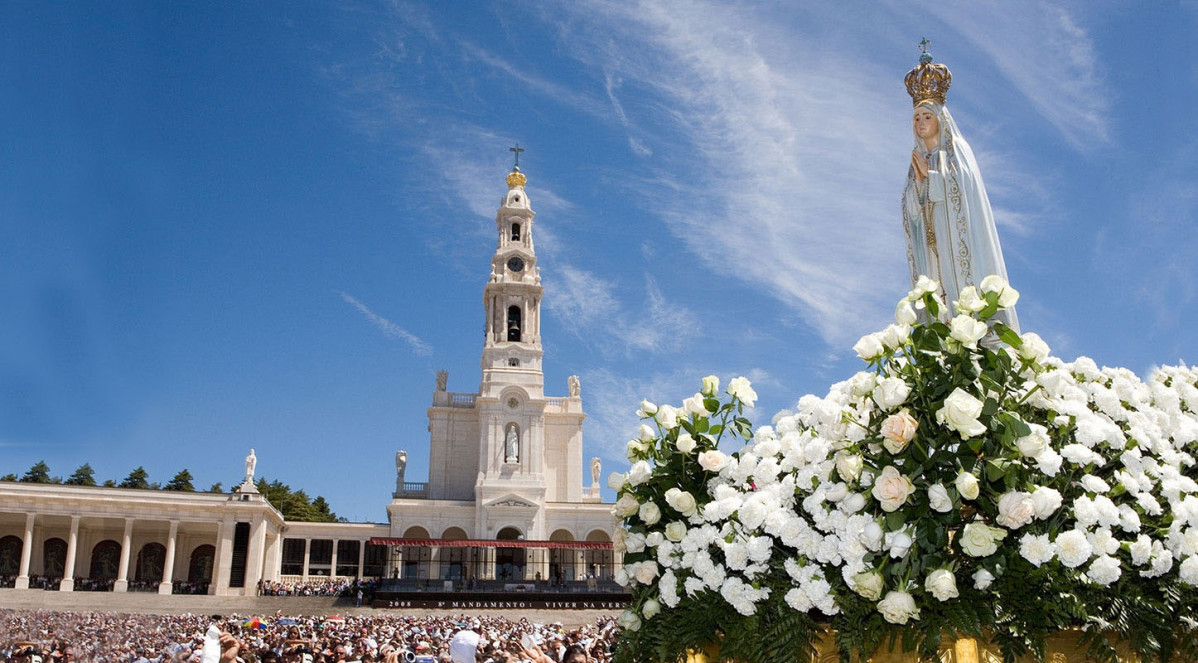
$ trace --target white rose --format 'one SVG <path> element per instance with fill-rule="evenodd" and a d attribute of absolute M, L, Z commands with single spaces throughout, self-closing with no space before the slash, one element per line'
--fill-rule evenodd
<path fill-rule="evenodd" d="M 862 371 L 855 374 L 849 381 L 850 386 L 853 396 L 861 397 L 871 394 L 877 383 L 877 374 L 865 371 Z"/>
<path fill-rule="evenodd" d="M 848 481 L 855 480 L 860 474 L 863 468 L 863 456 L 860 454 L 852 454 L 841 452 L 835 456 L 835 465 L 838 473 L 843 480 Z"/>
<path fill-rule="evenodd" d="M 863 572 L 852 575 L 853 588 L 856 593 L 869 600 L 874 601 L 878 600 L 881 596 L 884 588 L 884 580 L 881 574 L 875 570 Z"/>
<path fill-rule="evenodd" d="M 974 522 L 965 525 L 961 532 L 960 539 L 960 544 L 963 551 L 968 554 L 975 557 L 983 557 L 993 554 L 997 549 L 997 543 L 1005 538 L 1007 534 L 1006 530 Z"/>
<path fill-rule="evenodd" d="M 1048 518 L 1062 505 L 1063 501 L 1061 494 L 1055 489 L 1049 487 L 1041 486 L 1035 489 L 1031 495 L 1037 518 L 1043 520 Z"/>
<path fill-rule="evenodd" d="M 718 450 L 709 450 L 699 454 L 698 459 L 699 464 L 706 470 L 710 472 L 718 472 L 728 465 L 729 461 L 729 457 Z"/>
<path fill-rule="evenodd" d="M 860 338 L 859 340 L 852 348 L 862 360 L 870 361 L 881 355 L 884 351 L 884 346 L 880 338 L 875 334 L 869 334 Z"/>
<path fill-rule="evenodd" d="M 731 379 L 726 392 L 749 407 L 753 407 L 755 402 L 758 397 L 756 393 L 751 387 L 750 381 L 744 377 L 739 377 Z"/>
<path fill-rule="evenodd" d="M 613 580 L 622 587 L 628 587 L 630 578 L 625 568 L 622 566 L 617 568 L 613 575 Z"/>
<path fill-rule="evenodd" d="M 626 456 L 630 461 L 636 460 L 636 459 L 645 455 L 649 448 L 648 444 L 639 440 L 631 440 L 627 443 Z"/>
<path fill-rule="evenodd" d="M 718 377 L 714 375 L 710 375 L 702 378 L 702 387 L 701 392 L 704 396 L 713 397 L 718 393 L 720 381 Z"/>
<path fill-rule="evenodd" d="M 1057 549 L 1057 555 L 1062 564 L 1069 568 L 1075 568 L 1089 560 L 1093 551 L 1085 532 L 1075 529 L 1059 534 L 1054 542 Z"/>
<path fill-rule="evenodd" d="M 633 575 L 638 582 L 646 585 L 652 582 L 658 575 L 659 570 L 656 562 L 650 561 L 643 561 L 636 565 L 637 567 Z"/>
<path fill-rule="evenodd" d="M 882 410 L 889 410 L 899 406 L 906 400 L 910 392 L 910 388 L 902 378 L 888 377 L 879 381 L 873 392 L 874 399 Z"/>
<path fill-rule="evenodd" d="M 643 533 L 637 532 L 629 532 L 625 538 L 625 545 L 628 552 L 637 553 L 644 550 L 646 543 L 646 537 Z"/>
<path fill-rule="evenodd" d="M 992 274 L 984 278 L 981 284 L 981 291 L 986 294 L 998 292 L 999 296 L 997 301 L 1000 308 L 1009 308 L 1015 305 L 1019 298 L 1019 292 L 1008 284 L 1001 276 Z"/>
<path fill-rule="evenodd" d="M 1022 344 L 1017 355 L 1026 360 L 1039 362 L 1045 359 L 1050 353 L 1050 349 L 1046 342 L 1044 342 L 1040 336 L 1032 332 L 1028 332 L 1021 336 Z"/>
<path fill-rule="evenodd" d="M 880 432 L 884 439 L 883 446 L 892 454 L 897 454 L 903 451 L 909 443 L 915 436 L 919 423 L 915 418 L 910 415 L 908 409 L 904 408 L 898 412 L 887 417 L 883 422 Z"/>
<path fill-rule="evenodd" d="M 895 624 L 905 624 L 911 619 L 918 619 L 920 610 L 916 607 L 914 599 L 908 592 L 890 591 L 878 604 L 878 610 L 888 622 Z"/>
<path fill-rule="evenodd" d="M 925 581 L 925 589 L 939 601 L 944 601 L 958 597 L 959 595 L 954 574 L 949 569 L 937 569 L 929 573 Z"/>
<path fill-rule="evenodd" d="M 889 349 L 896 349 L 902 345 L 909 339 L 911 330 L 910 325 L 890 324 L 881 332 L 880 339 L 884 346 Z"/>
<path fill-rule="evenodd" d="M 639 506 L 638 514 L 639 518 L 647 525 L 653 525 L 660 519 L 661 515 L 660 508 L 650 500 Z"/>
<path fill-rule="evenodd" d="M 973 574 L 974 587 L 979 590 L 985 590 L 990 586 L 995 578 L 988 570 L 983 568 L 978 570 Z"/>
<path fill-rule="evenodd" d="M 995 522 L 1010 529 L 1018 529 L 1035 519 L 1036 510 L 1030 493 L 1018 491 L 1013 491 L 1001 495 L 998 502 L 998 508 L 999 512 Z"/>
<path fill-rule="evenodd" d="M 859 538 L 861 544 L 871 551 L 875 551 L 879 550 L 882 544 L 884 534 L 880 524 L 875 521 L 870 521 L 865 525 Z"/>
<path fill-rule="evenodd" d="M 918 319 L 915 311 L 909 300 L 904 299 L 899 301 L 895 311 L 895 320 L 897 324 L 904 325 L 914 325 Z"/>
<path fill-rule="evenodd" d="M 687 532 L 687 528 L 684 522 L 680 521 L 674 521 L 666 525 L 665 532 L 666 538 L 674 542 L 680 542 L 685 536 Z"/>
<path fill-rule="evenodd" d="M 907 529 L 886 533 L 884 537 L 884 544 L 888 549 L 889 556 L 895 559 L 901 559 L 906 556 L 914 542 L 913 538 Z"/>
<path fill-rule="evenodd" d="M 641 620 L 632 610 L 628 609 L 623 611 L 617 619 L 617 623 L 622 629 L 633 632 L 639 630 L 641 626 Z"/>
<path fill-rule="evenodd" d="M 909 495 L 915 490 L 911 480 L 902 475 L 895 466 L 886 466 L 875 480 L 871 493 L 885 512 L 893 512 L 906 502 Z"/>
<path fill-rule="evenodd" d="M 1037 424 L 1029 424 L 1031 431 L 1029 434 L 1016 440 L 1016 445 L 1021 455 L 1030 458 L 1035 458 L 1041 455 L 1049 446 L 1050 441 L 1047 434 L 1047 430 L 1044 426 Z"/>
<path fill-rule="evenodd" d="M 645 538 L 645 545 L 651 548 L 655 548 L 660 545 L 664 540 L 664 535 L 660 532 L 655 531 L 648 534 Z"/>
<path fill-rule="evenodd" d="M 638 439 L 643 442 L 649 442 L 655 440 L 657 436 L 656 432 L 649 426 L 645 424 L 640 424 L 638 431 Z"/>
<path fill-rule="evenodd" d="M 696 448 L 696 442 L 692 436 L 688 433 L 680 433 L 676 441 L 676 447 L 682 454 L 689 454 Z"/>
<path fill-rule="evenodd" d="M 933 280 L 925 275 L 919 275 L 915 284 L 908 296 L 911 300 L 919 299 L 924 294 L 929 294 L 937 292 L 940 286 L 938 282 Z"/>
<path fill-rule="evenodd" d="M 967 439 L 983 434 L 988 429 L 978 420 L 983 408 L 983 402 L 958 387 L 946 398 L 941 409 L 936 412 L 936 421 L 958 432 L 962 439 Z"/>
<path fill-rule="evenodd" d="M 656 416 L 657 420 L 664 429 L 669 430 L 675 428 L 678 424 L 678 411 L 673 407 L 669 405 L 661 405 L 658 410 Z"/>
<path fill-rule="evenodd" d="M 927 489 L 930 507 L 934 510 L 943 513 L 953 510 L 953 503 L 948 494 L 946 487 L 941 484 L 934 484 Z"/>
<path fill-rule="evenodd" d="M 949 323 L 951 337 L 970 349 L 976 349 L 978 341 L 982 339 L 988 331 L 988 326 L 983 322 L 968 315 L 957 315 Z"/>
<path fill-rule="evenodd" d="M 697 504 L 693 495 L 687 491 L 683 491 L 677 488 L 671 488 L 666 493 L 665 498 L 670 507 L 687 517 L 694 515 L 697 509 Z"/>
<path fill-rule="evenodd" d="M 682 405 L 683 411 L 689 415 L 700 416 L 700 417 L 707 416 L 709 413 L 704 402 L 704 397 L 700 394 L 696 394 L 691 397 L 684 400 Z"/>
<path fill-rule="evenodd" d="M 661 609 L 660 603 L 656 600 L 648 598 L 642 606 L 641 612 L 644 619 L 648 620 L 660 613 Z"/>
<path fill-rule="evenodd" d="M 615 491 L 620 491 L 624 486 L 628 478 L 626 474 L 616 472 L 612 472 L 609 476 L 607 484 L 609 488 Z"/>
<path fill-rule="evenodd" d="M 978 295 L 976 288 L 972 286 L 968 286 L 960 291 L 958 300 L 954 304 L 955 310 L 959 312 L 970 313 L 977 313 L 986 307 L 986 301 Z"/>
<path fill-rule="evenodd" d="M 624 518 L 632 515 L 638 512 L 640 504 L 634 496 L 630 494 L 624 494 L 617 500 L 612 509 L 613 515 L 619 518 Z"/>
<path fill-rule="evenodd" d="M 970 473 L 962 471 L 958 475 L 954 481 L 954 485 L 961 496 L 965 499 L 972 500 L 978 497 L 980 490 L 978 481 L 976 477 Z"/>
<path fill-rule="evenodd" d="M 657 405 L 647 400 L 642 400 L 638 414 L 639 418 L 648 418 L 654 415 L 657 411 Z"/>
<path fill-rule="evenodd" d="M 652 475 L 652 467 L 648 462 L 642 460 L 633 464 L 627 476 L 628 483 L 634 486 L 640 485 L 648 481 Z"/>
<path fill-rule="evenodd" d="M 852 492 L 840 504 L 840 509 L 847 513 L 857 513 L 866 506 L 866 497 L 861 493 Z"/>

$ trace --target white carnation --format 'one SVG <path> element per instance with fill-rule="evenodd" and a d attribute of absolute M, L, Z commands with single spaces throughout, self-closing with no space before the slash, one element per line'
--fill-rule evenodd
<path fill-rule="evenodd" d="M 1049 539 L 1047 534 L 1039 535 L 1025 534 L 1020 540 L 1020 555 L 1034 566 L 1039 567 L 1052 560 L 1056 553 L 1056 547 Z"/>
<path fill-rule="evenodd" d="M 1087 538 L 1085 532 L 1078 530 L 1069 530 L 1058 535 L 1054 542 L 1057 548 L 1058 557 L 1063 565 L 1069 568 L 1076 568 L 1090 559 L 1092 552 L 1092 547 Z"/>

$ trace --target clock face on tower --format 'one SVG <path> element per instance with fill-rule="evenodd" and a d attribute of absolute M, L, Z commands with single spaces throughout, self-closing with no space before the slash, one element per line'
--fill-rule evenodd
<path fill-rule="evenodd" d="M 514 272 L 521 272 L 524 267 L 524 261 L 519 257 L 513 257 L 508 260 L 507 265 L 508 269 Z"/>

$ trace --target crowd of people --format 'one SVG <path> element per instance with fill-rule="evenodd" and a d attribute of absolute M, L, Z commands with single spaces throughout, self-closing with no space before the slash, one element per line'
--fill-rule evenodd
<path fill-rule="evenodd" d="M 36 657 L 45 663 L 68 663 L 76 661 L 143 663 L 198 663 L 210 635 L 220 634 L 220 645 L 224 662 L 270 663 L 607 663 L 616 629 L 614 621 L 606 618 L 577 629 L 498 617 L 402 617 L 381 615 L 336 617 L 301 616 L 260 618 L 247 616 L 149 615 L 0 610 L 0 663 L 31 663 Z"/>
<path fill-rule="evenodd" d="M 287 582 L 265 580 L 260 582 L 258 588 L 258 594 L 265 596 L 354 596 L 360 589 L 369 592 L 373 587 L 373 581 L 360 581 L 350 578 L 330 579 Z"/>

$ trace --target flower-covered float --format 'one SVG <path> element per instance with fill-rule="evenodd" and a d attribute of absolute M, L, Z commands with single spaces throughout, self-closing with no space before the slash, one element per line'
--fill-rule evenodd
<path fill-rule="evenodd" d="M 634 600 L 619 619 L 624 631 L 615 656 L 618 662 L 678 661 L 685 651 L 703 651 L 745 663 L 811 660 L 817 655 L 862 660 L 889 650 L 930 658 L 956 638 L 973 639 L 994 660 L 1067 660 L 1053 649 L 1058 632 L 1072 631 L 1071 656 L 1092 660 L 1198 661 L 1198 467 L 1198 371 L 1183 366 L 1157 369 L 1145 382 L 1126 369 L 1100 368 L 1087 357 L 1064 363 L 1034 333 L 1019 335 L 992 319 L 998 311 L 1014 306 L 1019 294 L 997 276 L 963 292 L 946 321 L 935 283 L 923 277 L 897 307 L 894 325 L 863 338 L 853 348 L 869 368 L 832 387 L 827 397 L 804 396 L 794 409 L 755 429 L 745 414 L 758 398 L 745 378 L 732 379 L 721 399 L 718 378 L 704 378 L 700 391 L 677 407 L 642 402 L 640 434 L 628 444 L 629 473 L 612 475 L 608 483 L 619 493 L 613 513 L 624 522 L 615 544 L 625 557 L 616 579 L 630 588 Z M 738 437 L 745 445 L 728 455 Z"/>

